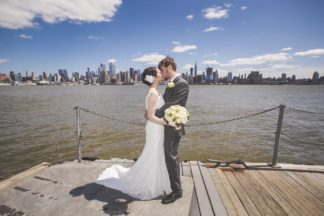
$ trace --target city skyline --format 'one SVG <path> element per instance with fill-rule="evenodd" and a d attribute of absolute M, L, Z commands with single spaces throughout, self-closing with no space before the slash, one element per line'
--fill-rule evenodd
<path fill-rule="evenodd" d="M 197 62 L 199 74 L 206 72 L 206 68 L 211 67 L 218 71 L 220 76 L 224 76 L 231 72 L 236 76 L 253 71 L 260 71 L 264 77 L 280 77 L 283 72 L 289 77 L 294 75 L 298 78 L 311 78 L 316 70 L 323 75 L 324 67 L 324 30 L 320 24 L 324 17 L 324 2 L 319 0 L 305 1 L 301 0 L 269 1 L 213 1 L 209 0 L 203 1 L 164 1 L 163 5 L 155 4 L 147 0 L 141 0 L 136 2 L 119 0 L 105 1 L 100 0 L 92 1 L 83 1 L 83 5 L 75 1 L 48 1 L 30 2 L 26 0 L 22 3 L 14 0 L 0 2 L 0 73 L 9 74 L 10 70 L 17 73 L 34 72 L 39 75 L 44 72 L 55 73 L 60 69 L 67 69 L 70 73 L 77 72 L 84 75 L 88 67 L 95 72 L 101 63 L 108 65 L 111 61 L 117 66 L 116 71 L 127 71 L 130 67 L 141 70 L 149 66 L 156 65 L 166 54 L 176 58 L 179 73 L 190 72 L 190 68 Z"/>

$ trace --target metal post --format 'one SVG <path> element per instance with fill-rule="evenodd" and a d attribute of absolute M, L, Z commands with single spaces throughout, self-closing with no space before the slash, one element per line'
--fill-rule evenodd
<path fill-rule="evenodd" d="M 280 107 L 278 120 L 277 129 L 276 133 L 275 140 L 274 150 L 272 160 L 272 165 L 273 167 L 276 166 L 278 154 L 279 143 L 281 131 L 282 124 L 284 113 L 284 111 L 285 105 L 281 105 L 278 107 Z"/>
<path fill-rule="evenodd" d="M 78 107 L 74 107 L 74 108 L 76 111 L 77 127 L 77 143 L 78 141 L 77 150 L 77 158 L 79 163 L 81 163 L 82 159 L 81 150 L 81 135 L 80 118 L 80 107 L 76 106 Z"/>

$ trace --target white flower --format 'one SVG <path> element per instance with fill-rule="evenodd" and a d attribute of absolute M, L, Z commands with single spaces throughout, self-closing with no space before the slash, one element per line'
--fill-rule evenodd
<path fill-rule="evenodd" d="M 151 85 L 154 81 L 154 79 L 155 77 L 151 75 L 146 75 L 144 80 L 150 83 Z"/>
<path fill-rule="evenodd" d="M 170 106 L 167 110 L 166 108 L 164 117 L 166 121 L 167 121 L 169 125 L 178 129 L 180 129 L 180 125 L 183 124 L 187 123 L 189 117 L 189 113 L 186 109 L 185 107 L 178 105 L 172 105 L 174 106 Z"/>
<path fill-rule="evenodd" d="M 167 85 L 168 88 L 173 88 L 175 85 L 175 83 L 171 81 L 169 81 Z"/>

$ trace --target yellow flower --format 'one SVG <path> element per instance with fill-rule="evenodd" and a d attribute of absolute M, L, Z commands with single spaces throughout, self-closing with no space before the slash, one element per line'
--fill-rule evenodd
<path fill-rule="evenodd" d="M 167 87 L 169 88 L 173 88 L 175 85 L 175 83 L 171 81 L 169 83 L 168 81 Z"/>

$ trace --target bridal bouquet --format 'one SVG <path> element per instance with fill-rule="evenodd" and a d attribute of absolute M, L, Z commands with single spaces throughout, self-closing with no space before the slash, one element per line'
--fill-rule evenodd
<path fill-rule="evenodd" d="M 168 124 L 169 125 L 176 128 L 176 129 L 180 129 L 181 124 L 185 124 L 188 121 L 189 117 L 189 113 L 186 109 L 185 107 L 178 105 L 172 105 L 174 106 L 170 106 L 167 110 L 166 108 L 164 117 Z"/>

